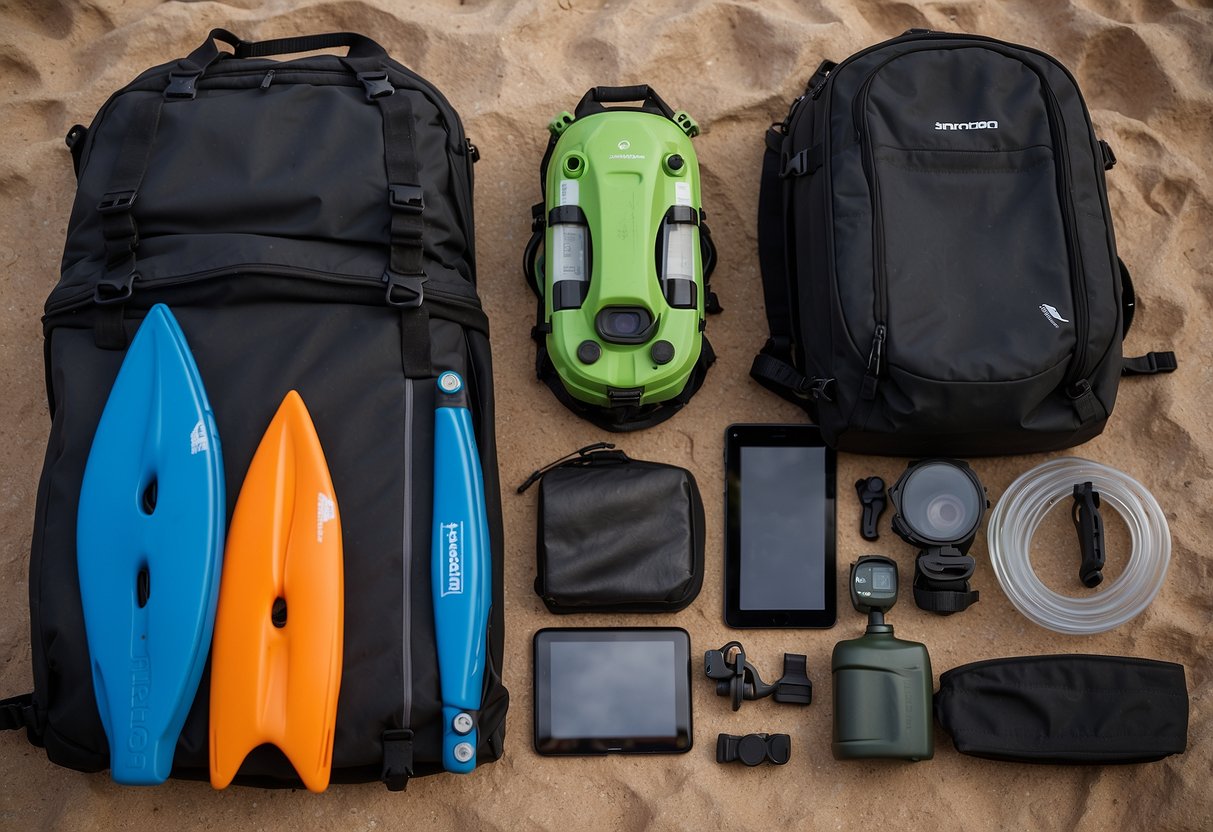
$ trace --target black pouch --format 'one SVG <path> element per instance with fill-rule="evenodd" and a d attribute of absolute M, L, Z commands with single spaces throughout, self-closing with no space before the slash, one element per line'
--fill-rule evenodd
<path fill-rule="evenodd" d="M 518 490 L 520 494 L 536 482 L 540 482 L 537 533 L 538 574 L 534 588 L 552 613 L 621 612 L 675 612 L 688 606 L 701 591 L 704 556 L 704 509 L 696 482 L 689 470 L 662 463 L 632 459 L 606 442 L 584 448 L 534 473 Z"/>
<path fill-rule="evenodd" d="M 1048 655 L 989 660 L 968 664 L 942 673 L 934 704 L 936 718 L 951 736 L 957 750 L 967 755 L 1007 761 L 1067 764 L 1137 763 L 1155 761 L 1186 750 L 1189 705 L 1183 665 L 1130 657 L 1087 655 Z"/>

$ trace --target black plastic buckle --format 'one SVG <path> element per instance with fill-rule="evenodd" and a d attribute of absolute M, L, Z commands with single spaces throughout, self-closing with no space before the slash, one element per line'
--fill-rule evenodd
<path fill-rule="evenodd" d="M 201 74 L 200 72 L 186 73 L 170 72 L 169 79 L 164 92 L 164 98 L 190 100 L 196 98 L 196 83 Z"/>
<path fill-rule="evenodd" d="M 410 214 L 420 214 L 424 209 L 423 189 L 418 185 L 408 184 L 389 184 L 389 202 L 392 208 Z"/>
<path fill-rule="evenodd" d="M 1116 165 L 1117 161 L 1116 155 L 1109 144 L 1103 140 L 1099 140 L 1098 144 L 1100 148 L 1103 166 L 1105 171 L 1109 171 Z"/>
<path fill-rule="evenodd" d="M 470 139 L 465 138 L 465 144 L 467 153 L 473 164 L 477 163 L 480 160 L 481 156 L 479 149 Z"/>
<path fill-rule="evenodd" d="M 124 280 L 103 279 L 96 284 L 94 291 L 94 304 L 102 306 L 125 303 L 133 294 L 133 282 L 139 277 L 133 269 Z"/>
<path fill-rule="evenodd" d="M 886 486 L 884 480 L 877 475 L 857 480 L 855 484 L 857 493 L 861 506 L 861 536 L 868 541 L 879 540 L 879 520 L 886 508 Z"/>
<path fill-rule="evenodd" d="M 799 176 L 803 174 L 807 165 L 808 154 L 808 150 L 801 150 L 796 153 L 791 155 L 785 153 L 782 157 L 782 162 L 780 174 L 780 178 L 786 178 L 792 176 Z"/>
<path fill-rule="evenodd" d="M 357 80 L 363 84 L 367 101 L 372 102 L 377 99 L 393 95 L 396 89 L 389 79 L 386 70 L 376 70 L 378 71 L 362 72 L 357 74 Z"/>
<path fill-rule="evenodd" d="M 607 395 L 610 407 L 619 407 L 632 406 L 637 407 L 641 404 L 644 388 L 641 387 L 623 389 L 611 388 L 607 388 Z"/>
<path fill-rule="evenodd" d="M 961 554 L 955 547 L 945 546 L 924 550 L 916 560 L 917 571 L 926 579 L 937 582 L 966 582 L 972 575 L 975 569 L 975 561 L 973 557 Z"/>
<path fill-rule="evenodd" d="M 808 380 L 812 382 L 807 391 L 808 396 L 816 401 L 820 401 L 833 402 L 836 385 L 836 379 L 832 378 L 814 378 Z"/>
<path fill-rule="evenodd" d="M 390 791 L 403 791 L 414 772 L 413 747 L 413 732 L 408 729 L 389 729 L 382 733 L 383 763 L 380 779 Z"/>
<path fill-rule="evenodd" d="M 130 211 L 138 195 L 138 190 L 124 190 L 126 191 L 109 192 L 104 194 L 97 206 L 97 211 L 104 215 Z"/>
<path fill-rule="evenodd" d="M 403 309 L 413 309 L 420 308 L 424 300 L 424 283 L 426 279 L 422 276 L 410 276 L 395 274 L 389 271 L 384 274 L 384 281 L 387 285 L 386 294 L 386 302 L 393 307 Z"/>

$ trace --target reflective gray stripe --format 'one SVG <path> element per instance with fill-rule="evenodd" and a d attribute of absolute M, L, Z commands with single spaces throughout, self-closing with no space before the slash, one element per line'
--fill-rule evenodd
<path fill-rule="evenodd" d="M 404 464 L 403 535 L 402 562 L 403 585 L 402 590 L 402 707 L 401 728 L 409 728 L 411 724 L 412 689 L 411 644 L 411 565 L 412 545 L 411 534 L 413 518 L 412 498 L 413 461 L 411 457 L 414 401 L 413 380 L 405 378 L 405 412 L 404 425 L 406 457 Z"/>

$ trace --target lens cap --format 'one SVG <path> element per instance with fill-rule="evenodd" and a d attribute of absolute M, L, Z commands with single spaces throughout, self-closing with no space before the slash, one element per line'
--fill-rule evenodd
<path fill-rule="evenodd" d="M 896 514 L 893 520 L 894 531 L 910 544 L 922 547 L 934 545 L 954 545 L 963 552 L 971 545 L 987 505 L 984 489 L 971 468 L 965 462 L 943 459 L 933 459 L 912 463 L 889 492 Z"/>

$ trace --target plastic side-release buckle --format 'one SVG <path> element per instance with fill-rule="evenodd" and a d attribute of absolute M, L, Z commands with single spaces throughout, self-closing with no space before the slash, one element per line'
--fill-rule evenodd
<path fill-rule="evenodd" d="M 390 183 L 388 186 L 389 190 L 389 203 L 394 210 L 398 210 L 410 214 L 420 214 L 424 209 L 424 194 L 421 186 L 413 184 Z"/>
<path fill-rule="evenodd" d="M 387 70 L 378 70 L 374 71 L 362 72 L 356 74 L 357 79 L 364 87 L 366 100 L 371 103 L 377 99 L 393 95 L 396 89 L 389 79 Z"/>
<path fill-rule="evenodd" d="M 163 95 L 165 99 L 184 100 L 190 100 L 196 98 L 196 84 L 201 72 L 170 72 L 168 81 Z"/>
<path fill-rule="evenodd" d="M 94 290 L 94 304 L 101 306 L 124 303 L 133 295 L 133 284 L 139 275 L 133 270 L 121 278 L 111 278 L 107 276 L 98 281 Z"/>
<path fill-rule="evenodd" d="M 387 285 L 386 292 L 386 301 L 390 306 L 402 309 L 415 309 L 420 307 L 424 300 L 424 288 L 425 276 L 402 275 L 387 271 L 384 275 L 384 281 Z"/>

